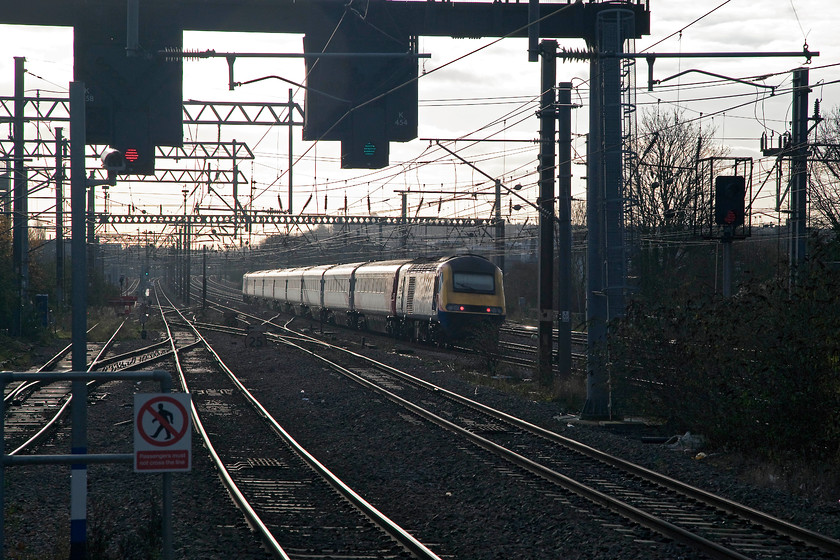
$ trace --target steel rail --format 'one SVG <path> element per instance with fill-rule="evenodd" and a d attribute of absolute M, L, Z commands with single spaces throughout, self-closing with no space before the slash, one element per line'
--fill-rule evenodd
<path fill-rule="evenodd" d="M 24 451 L 41 441 L 55 429 L 59 422 L 65 418 L 73 401 L 68 387 L 67 397 L 52 417 L 34 434 L 7 455 L 19 456 Z M 87 367 L 86 372 L 92 372 L 98 366 L 110 361 L 99 359 L 107 352 L 106 347 L 110 347 L 114 342 L 116 335 L 125 323 L 125 319 L 117 329 L 103 348 L 98 352 L 97 356 Z M 42 381 L 33 381 L 25 384 L 28 391 L 49 384 Z M 106 382 L 106 378 L 88 381 L 87 386 L 91 388 Z M 164 356 L 156 356 L 155 358 L 132 364 L 132 366 L 144 365 L 158 360 Z M 157 344 L 132 352 L 137 354 L 154 347 L 161 346 Z M 86 331 L 89 332 L 99 324 L 98 323 Z M 24 384 L 15 389 L 20 389 Z M 43 371 L 39 368 L 38 372 Z M 62 352 L 68 349 L 66 347 Z"/>
<path fill-rule="evenodd" d="M 23 382 L 11 390 L 3 397 L 4 403 L 9 404 L 13 402 L 20 394 L 27 390 L 33 389 L 44 382 L 38 381 Z M 37 374 L 52 370 L 72 349 L 72 344 L 68 344 L 37 370 Z M 85 331 L 89 333 L 98 326 L 98 322 Z M 8 408 L 5 410 L 8 412 Z"/>
<path fill-rule="evenodd" d="M 714 558 L 724 560 L 750 560 L 750 558 L 654 516 L 627 503 L 616 499 L 532 460 L 465 429 L 367 380 L 348 369 L 293 342 L 284 339 L 283 343 L 296 348 L 323 362 L 333 369 L 425 419 L 445 429 L 462 436 L 484 449 L 501 457 L 522 468 L 641 525 L 705 553 Z M 318 341 L 322 345 L 336 348 L 331 345 Z"/>
<path fill-rule="evenodd" d="M 34 445 L 48 435 L 67 414 L 72 401 L 72 395 L 68 391 L 67 397 L 51 419 L 34 434 L 22 444 L 15 449 L 8 453 L 8 455 L 19 455 L 21 452 Z M 125 318 L 110 338 L 97 354 L 97 356 L 87 367 L 88 372 L 92 370 L 97 359 L 104 355 L 112 344 L 117 334 L 125 323 Z M 33 390 L 37 387 L 47 385 L 42 381 L 34 381 L 26 385 L 26 389 Z M 86 330 L 86 333 L 90 333 L 98 324 Z M 64 351 L 73 345 L 69 345 L 62 352 Z M 92 381 L 87 385 L 93 385 Z M 37 371 L 41 372 L 41 368 Z"/>
<path fill-rule="evenodd" d="M 109 339 L 103 346 L 97 354 L 97 355 L 93 360 L 88 366 L 87 370 L 88 372 L 92 371 L 100 360 L 110 349 L 115 341 L 118 334 L 127 321 L 127 317 L 123 319 L 123 320 L 117 328 L 113 333 Z"/>
<path fill-rule="evenodd" d="M 191 414 L 194 427 L 201 437 L 207 450 L 216 466 L 221 478 L 239 509 L 243 512 L 250 526 L 259 532 L 262 541 L 273 555 L 284 560 L 291 560 L 247 500 L 227 470 L 211 441 L 209 435 L 206 431 L 200 418 L 195 404 L 191 402 Z M 154 292 L 169 339 L 183 391 L 189 394 L 189 388 L 182 368 L 169 323 L 166 318 L 159 297 L 156 285 Z M 183 316 L 164 293 L 164 297 L 178 314 L 185 320 Z"/>
<path fill-rule="evenodd" d="M 34 445 L 48 435 L 67 414 L 72 401 L 72 395 L 68 390 L 67 397 L 51 419 L 34 434 L 22 444 L 15 449 L 8 453 L 8 455 L 19 455 L 21 452 Z M 106 353 L 108 348 L 112 345 L 118 332 L 119 332 L 126 321 L 125 318 L 110 338 L 97 354 L 97 356 L 88 366 L 86 371 L 90 372 L 93 368 L 96 361 Z M 36 381 L 29 384 L 29 390 L 46 384 L 42 381 Z M 87 330 L 87 333 L 91 332 L 96 325 Z M 89 382 L 88 386 L 94 385 L 94 382 Z"/>
<path fill-rule="evenodd" d="M 204 343 L 206 349 L 212 354 L 219 365 L 261 416 L 265 419 L 276 433 L 281 437 L 319 474 L 326 479 L 328 483 L 354 506 L 360 510 L 374 523 L 381 528 L 404 547 L 420 559 L 441 560 L 438 556 L 405 530 L 387 517 L 348 486 L 297 442 L 273 417 L 241 382 L 199 332 L 193 327 L 194 332 Z M 185 317 L 181 314 L 182 319 L 186 321 Z"/>
<path fill-rule="evenodd" d="M 836 555 L 840 555 L 840 541 L 785 521 L 755 509 L 711 493 L 593 448 L 458 394 L 347 349 L 335 346 L 308 335 L 291 330 L 287 323 L 282 325 L 236 310 L 243 315 L 290 332 L 303 339 L 339 350 L 374 365 L 387 372 L 463 404 L 507 422 L 523 430 L 571 448 L 589 457 L 625 470 L 648 481 L 678 492 L 704 503 L 743 518 L 780 534 Z M 292 344 L 282 335 L 267 333 L 267 336 L 282 338 L 284 343 Z M 370 384 L 367 380 L 360 378 L 363 385 Z M 299 347 L 302 351 L 315 355 L 306 349 Z"/>
<path fill-rule="evenodd" d="M 145 347 L 134 350 L 109 358 L 97 361 L 96 367 L 102 368 L 112 364 L 120 362 L 132 357 L 139 356 L 145 353 L 147 353 L 155 349 L 164 347 L 169 345 L 169 341 L 161 341 Z M 167 354 L 161 356 L 169 355 Z"/>
<path fill-rule="evenodd" d="M 646 480 L 683 494 L 701 502 L 738 516 L 785 536 L 834 554 L 840 554 L 840 541 L 790 523 L 739 503 L 716 495 L 622 459 L 611 455 L 468 398 L 347 349 L 335 346 L 307 335 L 295 333 L 318 344 L 342 351 L 405 380 L 514 425 L 518 428 L 571 448 L 589 457 L 627 471 Z M 404 403 L 425 417 L 426 412 L 421 414 L 419 410 L 425 410 L 350 372 L 358 382 L 379 392 L 395 402 Z M 485 441 L 495 449 L 498 445 L 472 433 L 470 439 Z M 726 549 L 725 555 L 731 552 L 736 556 L 714 556 L 722 558 L 739 558 L 739 553 Z M 550 476 L 565 476 L 540 466 Z M 525 457 L 522 465 L 530 471 L 531 461 Z M 304 351 L 324 361 L 329 361 L 299 346 Z M 634 514 L 632 506 L 625 504 L 621 508 L 632 508 L 625 511 Z M 716 543 L 714 547 L 706 552 L 717 555 Z M 442 425 L 448 428 L 449 422 L 441 417 Z M 597 497 L 598 491 L 584 487 L 593 492 L 592 496 Z M 471 433 L 453 425 L 459 432 Z M 641 519 L 633 519 L 647 526 Z M 289 330 L 287 326 L 273 325 Z M 678 534 L 669 536 L 679 539 Z M 542 472 L 531 471 L 542 476 Z M 677 527 L 681 532 L 686 530 Z"/>

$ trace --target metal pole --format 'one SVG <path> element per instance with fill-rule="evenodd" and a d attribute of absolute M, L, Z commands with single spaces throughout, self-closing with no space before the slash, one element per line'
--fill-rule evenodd
<path fill-rule="evenodd" d="M 529 0 L 528 11 L 528 62 L 538 62 L 541 50 L 538 48 L 540 23 L 540 5 L 539 0 Z"/>
<path fill-rule="evenodd" d="M 191 285 L 190 287 L 191 278 L 191 225 L 188 218 L 185 222 L 185 289 L 185 305 L 191 305 Z"/>
<path fill-rule="evenodd" d="M 557 41 L 547 40 L 540 43 L 541 65 L 540 142 L 539 167 L 539 231 L 539 278 L 538 289 L 539 311 L 538 336 L 539 340 L 537 374 L 541 386 L 550 387 L 553 383 L 552 358 L 553 349 L 554 289 L 553 275 L 554 261 L 554 222 L 555 164 L 556 97 L 555 90 Z"/>
<path fill-rule="evenodd" d="M 624 206 L 623 179 L 621 69 L 621 59 L 608 57 L 602 60 L 600 77 L 602 81 L 600 122 L 603 132 L 600 145 L 603 152 L 603 178 L 604 250 L 605 266 L 604 289 L 608 300 L 607 323 L 624 315 L 624 296 L 626 285 L 626 274 L 624 236 Z M 612 52 L 622 52 L 625 33 L 624 24 L 625 10 L 603 11 L 604 21 L 599 22 L 601 47 Z"/>
<path fill-rule="evenodd" d="M 571 280 L 572 258 L 571 197 L 572 157 L 571 142 L 571 94 L 572 84 L 568 82 L 560 82 L 558 89 L 558 128 L 559 132 L 558 149 L 559 153 L 558 170 L 558 218 L 559 224 L 557 257 L 559 265 L 558 270 L 558 365 L 560 374 L 567 377 L 571 372 Z"/>
<path fill-rule="evenodd" d="M 293 139 L 293 91 L 290 87 L 288 91 L 289 95 L 289 118 L 288 137 L 289 143 L 288 166 L 288 182 L 289 186 L 288 191 L 288 212 L 291 216 L 293 209 Z"/>
<path fill-rule="evenodd" d="M 163 560 L 171 560 L 174 558 L 173 551 L 173 532 L 172 525 L 173 507 L 172 484 L 172 472 L 164 472 L 162 476 L 162 536 Z M 161 393 L 171 393 L 172 385 L 171 377 L 168 375 L 161 380 Z"/>
<path fill-rule="evenodd" d="M 11 196 L 11 177 L 13 176 L 12 169 L 12 161 L 7 159 L 4 173 L 0 175 L 0 212 L 5 216 L 11 218 L 12 207 Z"/>
<path fill-rule="evenodd" d="M 723 248 L 722 261 L 722 293 L 723 297 L 727 298 L 731 296 L 732 275 L 732 238 L 731 233 L 727 236 L 726 233 L 721 241 Z"/>
<path fill-rule="evenodd" d="M 140 48 L 139 41 L 139 0 L 127 0 L 126 36 L 126 55 L 130 57 L 138 54 Z"/>
<path fill-rule="evenodd" d="M 15 67 L 14 85 L 15 83 L 15 104 L 13 120 L 14 150 L 14 161 L 13 254 L 13 262 L 16 291 L 12 330 L 13 334 L 22 335 L 23 325 L 23 309 L 27 301 L 29 288 L 28 194 L 27 173 L 25 165 L 24 134 L 24 123 L 25 93 L 24 89 L 25 57 L 14 57 Z"/>
<path fill-rule="evenodd" d="M 403 257 L 407 257 L 407 251 L 408 235 L 409 231 L 406 219 L 407 217 L 407 193 L 403 192 L 401 195 L 401 226 L 402 230 L 401 241 L 401 253 Z"/>
<path fill-rule="evenodd" d="M 505 267 L 505 255 L 506 251 L 505 230 L 505 223 L 502 217 L 501 208 L 501 180 L 495 179 L 495 211 L 496 233 L 495 237 L 496 253 L 496 264 L 504 273 Z"/>
<path fill-rule="evenodd" d="M 88 275 L 89 280 L 92 281 L 95 277 L 96 246 L 95 245 L 95 220 L 94 216 L 95 210 L 95 187 L 93 184 L 93 171 L 90 175 L 91 180 L 86 183 L 87 196 L 87 239 Z"/>
<path fill-rule="evenodd" d="M 56 127 L 56 145 L 55 149 L 56 163 L 56 172 L 55 176 L 56 190 L 56 297 L 58 306 L 63 306 L 64 302 L 64 275 L 65 255 L 64 246 L 63 183 L 64 179 L 63 156 L 64 143 L 62 127 Z"/>
<path fill-rule="evenodd" d="M 601 141 L 601 92 L 602 86 L 600 78 L 601 68 L 600 58 L 594 57 L 590 63 L 590 127 L 587 144 L 587 192 L 586 211 L 587 231 L 586 314 L 587 336 L 587 397 L 582 416 L 605 417 L 607 410 L 608 394 L 606 390 L 606 374 L 601 353 L 606 341 L 606 327 L 607 305 L 603 289 L 604 270 L 603 237 L 603 183 Z"/>
<path fill-rule="evenodd" d="M 201 304 L 202 309 L 206 309 L 207 285 L 207 249 L 206 245 L 202 245 L 202 306 Z"/>
<path fill-rule="evenodd" d="M 191 225 L 188 221 L 185 225 L 185 305 L 191 305 L 191 257 Z"/>
<path fill-rule="evenodd" d="M 187 293 L 186 286 L 187 282 L 186 247 L 187 210 L 187 197 L 188 191 L 185 187 L 182 191 L 183 195 L 183 203 L 184 207 L 183 214 L 183 223 L 179 237 L 180 247 L 180 264 L 179 268 L 180 276 L 179 289 L 182 300 L 186 305 L 187 301 Z M 234 196 L 234 213 L 236 216 L 236 205 Z M 236 184 L 234 180 L 234 193 L 236 188 Z M 236 226 L 236 220 L 234 220 L 234 226 Z"/>
<path fill-rule="evenodd" d="M 793 82 L 792 136 L 793 149 L 792 164 L 792 178 L 793 186 L 790 199 L 791 216 L 790 221 L 790 277 L 789 284 L 792 289 L 797 283 L 798 277 L 806 257 L 807 225 L 807 169 L 808 147 L 808 128 L 809 70 L 805 68 L 794 69 Z"/>
<path fill-rule="evenodd" d="M 233 179 L 232 183 L 233 197 L 233 209 L 234 217 L 233 221 L 234 229 L 234 240 L 238 232 L 239 203 L 238 196 L 238 168 L 236 158 L 236 141 L 235 138 L 232 142 L 232 165 Z M 185 216 L 186 214 L 186 190 L 185 192 Z M 240 233 L 240 244 L 241 246 L 242 238 Z"/>
<path fill-rule="evenodd" d="M 147 230 L 145 233 L 145 256 L 144 263 L 145 261 L 144 274 L 144 289 L 143 296 L 147 295 L 147 290 L 150 290 L 150 281 L 151 277 L 150 272 L 150 256 L 151 248 L 149 243 L 148 236 L 149 231 Z"/>
<path fill-rule="evenodd" d="M 606 358 L 608 321 L 623 316 L 625 281 L 623 211 L 621 104 L 621 75 L 620 58 L 613 56 L 594 56 L 590 63 L 590 130 L 587 151 L 587 357 L 587 399 L 581 415 L 589 419 L 608 418 L 611 414 L 609 375 Z M 632 18 L 627 10 L 617 9 L 600 12 L 595 27 L 596 41 L 589 46 L 598 52 L 622 53 L 624 41 Z"/>
<path fill-rule="evenodd" d="M 6 454 L 5 450 L 5 404 L 4 399 L 0 399 L 0 441 L 4 442 L 0 447 L 0 558 L 4 558 L 5 532 L 5 491 L 6 493 L 5 478 Z M 3 395 L 6 396 L 6 388 L 7 384 L 4 380 L 0 385 Z"/>
<path fill-rule="evenodd" d="M 87 322 L 87 272 L 85 236 L 86 220 L 85 198 L 87 182 L 85 171 L 85 151 L 86 139 L 85 116 L 85 82 L 70 82 L 71 189 L 71 205 L 72 223 L 71 227 L 72 271 L 72 370 L 81 372 L 86 370 L 87 354 L 86 340 Z M 87 474 L 86 464 L 73 464 L 71 471 L 71 501 L 70 560 L 84 559 L 86 555 L 86 524 Z M 85 381 L 72 381 L 72 426 L 71 445 L 73 454 L 87 454 L 86 424 L 87 387 Z"/>

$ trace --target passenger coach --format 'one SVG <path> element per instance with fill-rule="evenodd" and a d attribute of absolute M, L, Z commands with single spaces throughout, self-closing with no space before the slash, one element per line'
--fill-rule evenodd
<path fill-rule="evenodd" d="M 330 265 L 250 272 L 243 276 L 243 298 L 249 302 L 261 303 L 330 323 L 385 333 L 402 338 L 443 344 L 474 343 L 496 345 L 499 328 L 506 317 L 502 271 L 485 258 L 473 254 L 431 259 L 413 259 Z"/>

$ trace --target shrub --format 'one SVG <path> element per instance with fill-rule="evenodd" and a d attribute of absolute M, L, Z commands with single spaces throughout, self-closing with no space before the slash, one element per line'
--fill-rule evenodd
<path fill-rule="evenodd" d="M 733 298 L 707 297 L 687 299 L 665 306 L 652 301 L 632 301 L 624 318 L 614 326 L 609 349 L 613 369 L 614 399 L 621 410 L 659 416 L 679 429 L 702 433 L 714 444 L 742 450 L 749 449 L 772 459 L 793 456 L 821 460 L 840 459 L 840 336 L 840 273 L 816 266 L 792 291 L 780 283 L 746 285 Z"/>

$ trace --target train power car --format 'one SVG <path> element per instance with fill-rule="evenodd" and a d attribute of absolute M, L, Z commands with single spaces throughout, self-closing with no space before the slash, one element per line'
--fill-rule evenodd
<path fill-rule="evenodd" d="M 246 301 L 264 304 L 331 323 L 389 334 L 396 337 L 440 344 L 496 345 L 499 328 L 506 317 L 502 271 L 485 258 L 474 255 L 460 255 L 431 259 L 427 258 L 330 265 L 250 272 L 243 276 L 243 297 Z"/>
<path fill-rule="evenodd" d="M 402 333 L 410 339 L 437 342 L 484 344 L 498 339 L 498 332 L 505 315 L 503 280 L 501 270 L 483 257 L 467 255 L 423 263 L 413 263 L 401 270 L 397 295 L 397 313 L 406 332 Z"/>

